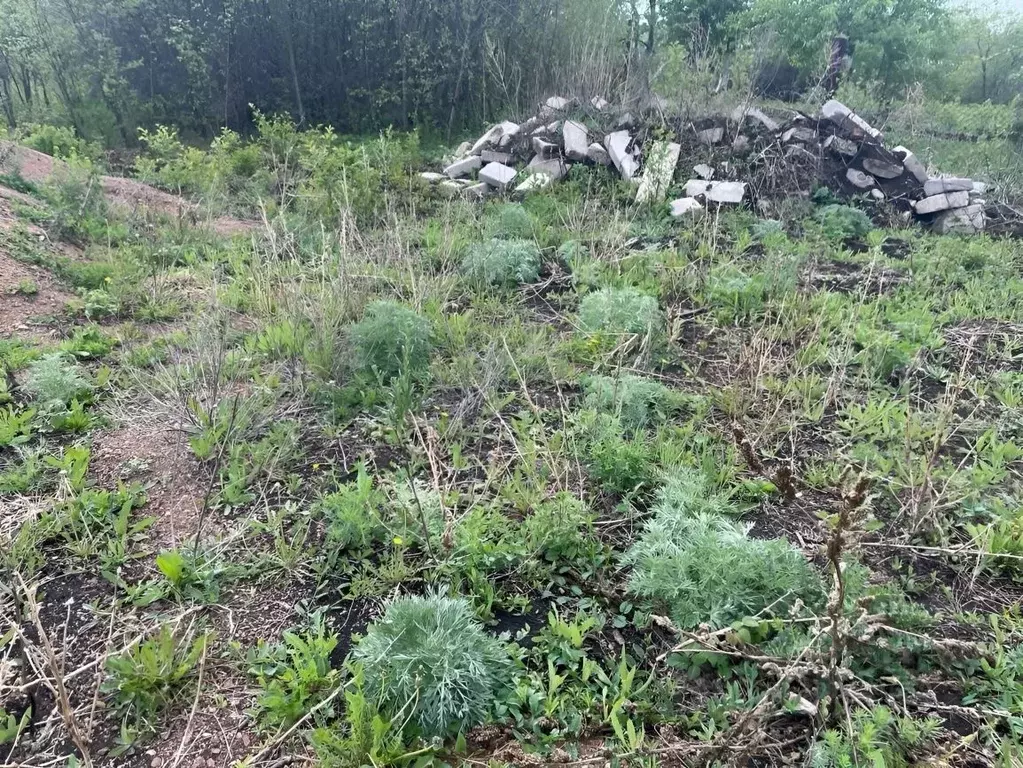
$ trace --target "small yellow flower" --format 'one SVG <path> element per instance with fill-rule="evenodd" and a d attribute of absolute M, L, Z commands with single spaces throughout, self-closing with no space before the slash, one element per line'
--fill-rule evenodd
<path fill-rule="evenodd" d="M 315 472 L 315 470 L 319 470 L 321 465 L 318 463 L 314 463 L 312 466 L 312 468 Z"/>
<path fill-rule="evenodd" d="M 110 283 L 112 280 L 113 279 L 109 276 L 106 276 L 104 279 L 106 283 Z"/>
<path fill-rule="evenodd" d="M 394 545 L 399 546 L 403 545 L 403 539 L 399 536 L 395 536 L 392 541 L 393 541 Z"/>

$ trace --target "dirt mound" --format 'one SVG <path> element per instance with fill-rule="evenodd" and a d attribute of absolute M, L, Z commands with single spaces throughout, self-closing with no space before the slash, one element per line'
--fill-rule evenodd
<path fill-rule="evenodd" d="M 160 215 L 189 220 L 193 225 L 200 226 L 204 224 L 199 207 L 181 197 L 158 189 L 133 179 L 116 176 L 102 176 L 101 181 L 104 192 L 111 203 L 118 207 L 135 211 L 144 209 Z M 33 183 L 44 183 L 65 166 L 63 162 L 38 151 L 6 142 L 0 142 L 0 173 L 19 173 L 22 178 Z M 226 236 L 246 233 L 255 228 L 256 223 L 226 216 L 213 219 L 209 224 L 213 231 Z"/>

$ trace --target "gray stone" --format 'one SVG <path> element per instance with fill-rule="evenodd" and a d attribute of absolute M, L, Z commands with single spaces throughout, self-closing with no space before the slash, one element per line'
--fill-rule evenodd
<path fill-rule="evenodd" d="M 469 150 L 471 154 L 477 155 L 481 153 L 483 149 L 496 144 L 504 132 L 503 125 L 499 124 L 492 127 L 475 142 Z"/>
<path fill-rule="evenodd" d="M 593 143 L 588 146 L 587 155 L 592 162 L 602 165 L 607 166 L 611 165 L 611 159 L 606 150 L 600 143 Z"/>
<path fill-rule="evenodd" d="M 925 214 L 934 213 L 945 210 L 964 207 L 969 205 L 970 200 L 968 191 L 953 191 L 955 192 L 942 193 L 926 197 L 914 203 L 914 208 L 917 214 Z"/>
<path fill-rule="evenodd" d="M 962 191 L 971 191 L 973 188 L 973 180 L 966 178 L 943 177 L 928 180 L 924 185 L 924 195 L 927 196 L 937 195 L 943 193 Z"/>
<path fill-rule="evenodd" d="M 721 204 L 740 204 L 744 200 L 746 192 L 746 183 L 740 182 L 720 181 L 722 182 L 712 182 L 710 187 L 704 195 L 705 199 L 709 202 L 715 202 Z"/>
<path fill-rule="evenodd" d="M 783 133 L 781 137 L 782 143 L 787 143 L 795 141 L 806 143 L 814 142 L 817 138 L 817 133 L 812 128 L 797 125 L 790 128 Z"/>
<path fill-rule="evenodd" d="M 697 218 L 702 216 L 706 211 L 699 201 L 691 197 L 685 197 L 674 200 L 669 203 L 670 211 L 670 215 L 675 218 L 680 218 L 684 217 Z"/>
<path fill-rule="evenodd" d="M 539 137 L 532 138 L 532 147 L 537 156 L 548 158 L 557 155 L 559 150 L 558 146 Z"/>
<path fill-rule="evenodd" d="M 983 204 L 972 204 L 965 207 L 950 210 L 940 213 L 935 219 L 932 225 L 932 230 L 940 234 L 950 234 L 954 233 L 975 234 L 983 231 L 985 227 L 985 210 Z"/>
<path fill-rule="evenodd" d="M 869 175 L 857 169 L 849 168 L 846 172 L 846 179 L 854 186 L 861 189 L 868 189 L 876 184 L 875 179 Z"/>
<path fill-rule="evenodd" d="M 513 181 L 517 174 L 515 169 L 500 163 L 494 163 L 492 162 L 482 168 L 479 173 L 479 179 L 484 182 L 494 187 L 499 191 L 504 191 L 511 182 Z"/>
<path fill-rule="evenodd" d="M 463 187 L 461 191 L 464 196 L 469 199 L 474 199 L 481 200 L 491 193 L 490 185 L 482 182 Z"/>
<path fill-rule="evenodd" d="M 627 130 L 613 132 L 605 137 L 605 146 L 614 165 L 625 180 L 631 180 L 638 170 L 638 163 L 628 150 L 633 139 Z"/>
<path fill-rule="evenodd" d="M 897 146 L 892 150 L 897 156 L 901 156 L 902 162 L 907 171 L 921 184 L 925 183 L 929 178 L 925 167 L 914 154 L 910 150 L 903 146 Z"/>
<path fill-rule="evenodd" d="M 870 190 L 870 194 L 873 199 L 879 201 L 885 201 L 886 197 L 885 193 L 880 189 L 874 188 Z"/>
<path fill-rule="evenodd" d="M 842 103 L 833 99 L 828 101 L 822 106 L 821 113 L 824 117 L 838 124 L 851 127 L 873 138 L 878 138 L 881 134 L 860 117 Z"/>
<path fill-rule="evenodd" d="M 603 98 L 599 96 L 594 96 L 590 101 L 591 105 L 598 111 L 604 111 L 611 104 Z"/>
<path fill-rule="evenodd" d="M 432 183 L 440 181 L 448 177 L 441 173 L 429 172 L 420 173 L 420 177 L 427 181 Z"/>
<path fill-rule="evenodd" d="M 568 167 L 560 158 L 544 159 L 537 155 L 530 162 L 524 170 L 525 174 L 545 174 L 550 176 L 556 181 L 561 179 L 568 173 Z"/>
<path fill-rule="evenodd" d="M 455 153 L 455 157 L 463 157 L 471 152 L 472 145 L 469 141 L 464 141 L 456 148 Z"/>
<path fill-rule="evenodd" d="M 979 181 L 974 181 L 972 187 L 970 191 L 971 195 L 977 196 L 986 194 L 988 187 L 986 183 Z"/>
<path fill-rule="evenodd" d="M 706 193 L 713 183 L 709 181 L 701 179 L 690 179 L 685 186 L 685 195 L 690 198 L 698 197 Z"/>
<path fill-rule="evenodd" d="M 898 163 L 894 163 L 879 159 L 869 157 L 863 159 L 862 163 L 865 170 L 877 178 L 890 179 L 898 178 L 904 171 L 904 166 Z"/>
<path fill-rule="evenodd" d="M 515 189 L 515 193 L 527 193 L 540 190 L 550 186 L 554 180 L 552 176 L 543 172 L 536 172 L 531 175 L 524 181 L 519 184 Z"/>
<path fill-rule="evenodd" d="M 512 162 L 513 157 L 510 153 L 491 150 L 483 150 L 480 156 L 483 163 L 496 162 L 506 164 Z"/>
<path fill-rule="evenodd" d="M 644 172 L 637 194 L 636 203 L 643 203 L 663 200 L 673 179 L 681 148 L 680 144 L 664 141 L 654 141 L 646 155 Z"/>
<path fill-rule="evenodd" d="M 707 164 L 701 164 L 694 165 L 693 171 L 700 179 L 709 180 L 713 179 L 714 173 L 715 173 L 714 168 Z"/>
<path fill-rule="evenodd" d="M 439 183 L 438 188 L 440 191 L 450 197 L 460 193 L 465 186 L 453 180 L 447 180 Z"/>
<path fill-rule="evenodd" d="M 851 157 L 856 155 L 859 150 L 859 146 L 854 142 L 836 135 L 831 135 L 823 143 L 823 147 L 843 156 Z"/>
<path fill-rule="evenodd" d="M 543 126 L 544 122 L 539 116 L 534 116 L 521 123 L 520 128 L 521 132 L 530 135 L 538 128 Z"/>
<path fill-rule="evenodd" d="M 589 144 L 586 127 L 582 124 L 576 121 L 566 120 L 563 127 L 563 138 L 565 154 L 569 159 L 580 161 L 587 159 Z"/>
<path fill-rule="evenodd" d="M 554 121 L 549 123 L 545 127 L 545 129 L 552 137 L 561 132 L 562 121 Z"/>
<path fill-rule="evenodd" d="M 754 107 L 744 108 L 741 106 L 735 109 L 731 116 L 734 122 L 740 123 L 746 119 L 750 119 L 759 123 L 768 131 L 775 133 L 780 129 L 780 125 L 758 108 Z"/>
<path fill-rule="evenodd" d="M 482 161 L 480 157 L 476 155 L 471 155 L 453 163 L 444 169 L 444 174 L 451 179 L 455 179 L 467 175 L 473 171 L 479 169 L 482 165 Z"/>
<path fill-rule="evenodd" d="M 723 140 L 725 129 L 719 126 L 709 128 L 697 131 L 697 137 L 700 142 L 707 145 L 714 145 L 719 143 Z"/>
<path fill-rule="evenodd" d="M 551 96 L 545 103 L 545 107 L 549 110 L 555 112 L 566 110 L 571 104 L 571 100 L 558 96 Z"/>

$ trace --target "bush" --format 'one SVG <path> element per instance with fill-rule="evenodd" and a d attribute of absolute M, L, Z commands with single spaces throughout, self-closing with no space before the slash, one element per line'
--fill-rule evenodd
<path fill-rule="evenodd" d="M 70 127 L 47 125 L 32 126 L 29 133 L 23 141 L 24 145 L 55 158 L 67 159 L 75 156 L 97 160 L 101 154 L 100 146 L 88 142 L 76 135 L 74 128 Z"/>
<path fill-rule="evenodd" d="M 353 653 L 354 660 L 362 665 L 367 690 L 384 713 L 391 716 L 401 715 L 424 738 L 439 737 L 482 723 L 487 717 L 499 688 L 505 683 L 508 671 L 506 655 L 500 642 L 488 634 L 475 619 L 466 601 L 435 595 L 398 598 L 390 603 L 381 619 L 373 623 Z"/>
<path fill-rule="evenodd" d="M 45 189 L 53 211 L 50 227 L 57 238 L 72 240 L 97 239 L 108 231 L 107 204 L 102 188 L 101 175 L 94 163 L 86 157 L 72 156 L 64 167 L 55 168 L 53 176 L 47 183 Z"/>
<path fill-rule="evenodd" d="M 873 229 L 873 225 L 870 219 L 864 212 L 849 206 L 838 204 L 832 204 L 823 207 L 817 211 L 814 218 L 819 225 L 825 237 L 830 240 L 840 240 L 855 237 L 863 237 Z"/>
<path fill-rule="evenodd" d="M 534 243 L 524 240 L 509 240 L 491 239 L 490 241 L 476 245 L 469 250 L 462 263 L 462 271 L 469 280 L 479 285 L 485 285 L 506 287 L 534 281 L 538 277 L 540 268 L 540 252 Z"/>
<path fill-rule="evenodd" d="M 533 240 L 533 223 L 523 206 L 518 203 L 504 203 L 495 209 L 491 222 L 490 228 L 495 238 L 518 240 Z"/>
<path fill-rule="evenodd" d="M 617 415 L 623 428 L 630 430 L 641 429 L 651 424 L 663 421 L 678 404 L 677 396 L 661 383 L 630 374 L 625 374 L 618 377 L 598 376 L 589 377 L 582 382 L 585 393 L 584 407 L 606 413 Z"/>
<path fill-rule="evenodd" d="M 781 614 L 798 599 L 815 600 L 822 594 L 819 578 L 801 553 L 784 540 L 760 540 L 748 538 L 746 527 L 722 515 L 732 509 L 723 497 L 709 492 L 704 479 L 695 473 L 687 472 L 672 479 L 661 492 L 650 519 L 639 538 L 622 560 L 634 569 L 629 582 L 629 591 L 656 604 L 658 611 L 666 607 L 675 623 L 684 628 L 694 628 L 704 622 L 719 627 L 770 608 L 773 615 Z"/>
<path fill-rule="evenodd" d="M 622 494 L 633 493 L 654 483 L 655 479 L 654 454 L 651 444 L 643 434 L 624 436 L 620 421 L 612 414 L 598 414 L 590 412 L 584 414 L 582 423 L 585 452 L 588 469 L 595 479 L 607 490 Z"/>
<path fill-rule="evenodd" d="M 353 345 L 356 367 L 364 372 L 374 373 L 388 380 L 404 370 L 415 372 L 424 370 L 428 367 L 431 350 L 430 323 L 411 309 L 396 302 L 387 300 L 379 300 L 369 304 L 365 311 L 363 319 L 352 327 L 350 337 Z"/>
<path fill-rule="evenodd" d="M 661 324 L 661 315 L 656 298 L 645 294 L 633 287 L 624 288 L 606 288 L 587 295 L 581 300 L 579 314 L 579 323 L 582 330 L 589 333 L 604 332 L 615 334 L 634 334 L 645 333 L 652 329 L 659 328 Z"/>
<path fill-rule="evenodd" d="M 86 379 L 77 365 L 68 361 L 63 353 L 53 353 L 34 362 L 29 366 L 26 383 L 26 389 L 36 402 L 47 407 L 55 406 L 62 407 L 66 406 L 73 400 L 89 394 L 93 385 Z"/>

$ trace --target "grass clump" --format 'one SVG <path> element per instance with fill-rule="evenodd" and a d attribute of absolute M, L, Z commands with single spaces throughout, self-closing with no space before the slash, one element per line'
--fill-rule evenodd
<path fill-rule="evenodd" d="M 538 277 L 540 269 L 540 253 L 534 242 L 523 240 L 503 240 L 494 238 L 484 243 L 478 244 L 469 250 L 462 262 L 462 271 L 471 282 L 483 286 L 506 287 L 532 282 Z"/>
<path fill-rule="evenodd" d="M 656 298 L 643 293 L 634 287 L 605 288 L 589 294 L 581 300 L 579 312 L 579 323 L 582 330 L 588 333 L 635 334 L 644 333 L 661 325 L 661 315 Z"/>
<path fill-rule="evenodd" d="M 373 373 L 385 379 L 390 379 L 402 371 L 421 371 L 428 368 L 431 350 L 430 322 L 410 308 L 391 300 L 377 300 L 368 305 L 362 320 L 352 327 L 350 336 L 354 351 L 356 368 L 364 372 Z"/>
<path fill-rule="evenodd" d="M 36 402 L 45 406 L 66 406 L 74 400 L 89 394 L 92 390 L 92 384 L 85 378 L 80 367 L 69 361 L 63 353 L 53 353 L 31 363 L 28 369 L 26 384 L 26 389 Z"/>
<path fill-rule="evenodd" d="M 630 374 L 625 374 L 618 377 L 602 376 L 592 376 L 583 381 L 583 387 L 585 392 L 584 407 L 617 416 L 622 427 L 628 430 L 637 430 L 662 421 L 678 406 L 678 399 L 672 391 L 661 383 Z"/>
<path fill-rule="evenodd" d="M 466 601 L 437 595 L 400 597 L 388 605 L 383 617 L 368 628 L 367 633 L 353 653 L 354 660 L 363 667 L 368 692 L 375 697 L 382 711 L 393 717 L 401 716 L 424 738 L 439 737 L 485 722 L 493 702 L 506 677 L 506 655 L 499 641 L 489 635 L 475 619 Z"/>
<path fill-rule="evenodd" d="M 747 616 L 758 614 L 770 606 L 773 614 L 781 614 L 798 599 L 809 600 L 821 595 L 820 580 L 801 553 L 784 540 L 759 540 L 749 538 L 746 527 L 724 516 L 732 507 L 722 496 L 710 492 L 701 476 L 687 472 L 672 479 L 661 492 L 650 519 L 636 542 L 622 560 L 633 569 L 628 591 L 668 609 L 672 619 L 682 628 L 693 628 L 703 623 L 720 627 Z"/>
<path fill-rule="evenodd" d="M 873 228 L 871 220 L 864 212 L 850 206 L 839 204 L 831 204 L 823 207 L 818 210 L 814 217 L 825 237 L 833 241 L 866 236 Z"/>
<path fill-rule="evenodd" d="M 490 228 L 495 238 L 515 240 L 531 240 L 533 236 L 533 223 L 528 213 L 520 203 L 504 203 L 496 208 L 491 219 Z"/>

